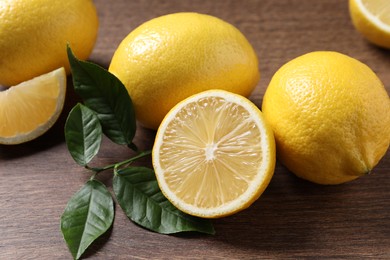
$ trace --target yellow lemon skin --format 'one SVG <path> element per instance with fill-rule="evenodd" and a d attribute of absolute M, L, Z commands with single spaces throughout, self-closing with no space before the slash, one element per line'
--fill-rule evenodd
<path fill-rule="evenodd" d="M 349 0 L 349 10 L 351 19 L 354 26 L 368 41 L 378 46 L 386 48 L 390 48 L 390 24 L 387 24 L 387 30 L 379 26 L 373 22 L 373 20 L 368 18 L 367 14 L 364 14 L 361 8 L 358 7 L 358 0 Z M 372 18 L 375 19 L 377 18 Z"/>
<path fill-rule="evenodd" d="M 174 105 L 192 95 L 210 89 L 221 89 L 245 96 L 249 96 L 259 81 L 260 75 L 258 67 L 258 61 L 255 51 L 242 33 L 236 28 L 230 24 L 212 16 L 195 13 L 175 13 L 155 18 L 146 22 L 134 30 L 121 42 L 112 59 L 109 70 L 121 80 L 126 87 L 134 103 L 137 118 L 145 127 L 157 129 L 163 118 Z"/>
<path fill-rule="evenodd" d="M 66 50 L 67 43 L 69 43 L 76 55 L 81 59 L 85 59 L 90 55 L 96 40 L 98 29 L 98 18 L 96 10 L 92 0 L 69 0 L 63 1 L 41 0 L 8 0 L 0 2 L 0 85 L 7 86 L 13 86 L 38 76 L 49 72 L 60 67 L 64 67 L 69 74 L 69 65 Z"/>
<path fill-rule="evenodd" d="M 264 116 L 271 125 L 275 135 L 278 157 L 285 166 L 299 177 L 320 184 L 338 184 L 353 180 L 365 174 L 369 173 L 384 155 L 389 147 L 390 137 L 390 99 L 382 83 L 370 68 L 357 60 L 336 52 L 321 51 L 309 53 L 294 59 L 281 67 L 274 75 L 267 89 L 263 99 L 262 108 Z"/>

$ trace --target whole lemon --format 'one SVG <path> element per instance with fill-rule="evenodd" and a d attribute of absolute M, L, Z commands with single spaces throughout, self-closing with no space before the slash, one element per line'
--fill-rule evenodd
<path fill-rule="evenodd" d="M 258 66 L 258 59 L 252 46 L 240 31 L 232 25 L 218 18 L 209 15 L 194 13 L 175 13 L 155 18 L 146 22 L 134 30 L 121 42 L 112 59 L 109 70 L 121 80 L 126 87 L 134 103 L 137 118 L 145 127 L 157 129 L 163 118 L 172 107 L 182 100 L 194 94 L 210 89 L 221 89 L 245 96 L 249 95 L 258 83 L 260 76 Z"/>
<path fill-rule="evenodd" d="M 66 49 L 67 43 L 69 43 L 76 55 L 81 59 L 85 59 L 90 55 L 96 40 L 98 29 L 98 18 L 96 10 L 92 0 L 69 0 L 63 1 L 41 0 L 8 0 L 0 2 L 0 85 L 8 86 L 12 86 L 35 77 L 46 73 L 60 67 L 65 67 L 69 73 L 69 66 Z"/>
<path fill-rule="evenodd" d="M 274 75 L 265 93 L 262 106 L 263 114 L 273 128 L 276 140 L 278 157 L 293 173 L 302 178 L 320 184 L 337 184 L 350 181 L 370 172 L 387 151 L 390 141 L 390 99 L 382 83 L 369 67 L 355 59 L 339 53 L 322 51 L 309 53 L 294 59 L 281 67 Z"/>

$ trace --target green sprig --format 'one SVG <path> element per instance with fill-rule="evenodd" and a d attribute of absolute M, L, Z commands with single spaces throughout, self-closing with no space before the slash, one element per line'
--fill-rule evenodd
<path fill-rule="evenodd" d="M 169 234 L 187 231 L 194 231 L 209 234 L 215 234 L 214 229 L 210 221 L 188 215 L 178 210 L 165 198 L 160 190 L 153 170 L 145 167 L 134 167 L 130 165 L 135 161 L 149 155 L 152 151 L 138 151 L 137 147 L 133 142 L 136 130 L 136 122 L 135 113 L 131 99 L 126 89 L 119 79 L 103 68 L 90 62 L 81 61 L 75 57 L 69 45 L 67 50 L 72 72 L 74 89 L 83 100 L 83 104 L 77 103 L 69 114 L 65 126 L 65 138 L 68 150 L 75 162 L 84 167 L 91 172 L 91 178 L 69 201 L 61 218 L 61 229 L 63 236 L 74 259 L 79 259 L 92 243 L 112 226 L 114 218 L 113 196 L 115 196 L 120 205 L 130 220 L 147 229 L 158 233 Z M 89 165 L 100 149 L 103 134 L 118 145 L 125 145 L 137 153 L 134 156 L 123 161 L 101 167 L 93 167 Z M 112 196 L 105 185 L 95 179 L 97 174 L 112 169 L 114 194 Z"/>

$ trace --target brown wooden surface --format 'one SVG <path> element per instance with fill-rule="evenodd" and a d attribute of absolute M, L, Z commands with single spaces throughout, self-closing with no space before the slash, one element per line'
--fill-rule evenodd
<path fill-rule="evenodd" d="M 312 184 L 296 178 L 278 163 L 274 177 L 265 193 L 252 207 L 236 215 L 213 221 L 217 232 L 215 236 L 188 234 L 170 236 L 153 233 L 140 228 L 127 219 L 117 204 L 114 227 L 85 254 L 90 259 L 172 259 L 183 258 L 206 259 L 258 259 L 315 258 L 390 259 L 390 151 L 370 175 L 347 184 L 327 187 Z M 210 1 L 196 0 L 112 0 L 95 0 L 100 18 L 100 33 L 91 59 L 107 68 L 114 51 L 121 39 L 142 22 L 164 14 L 182 11 L 193 11 L 215 15 L 233 24 L 243 32 L 253 45 L 259 57 L 262 77 L 250 100 L 260 107 L 265 89 L 275 71 L 288 60 L 308 52 L 318 50 L 334 50 L 347 54 L 364 62 L 376 72 L 390 93 L 390 51 L 377 48 L 367 43 L 353 28 L 349 18 L 347 1 L 335 0 L 217 0 Z M 59 228 L 60 217 L 68 200 L 90 176 L 86 171 L 74 163 L 67 151 L 63 134 L 64 121 L 69 110 L 78 101 L 69 82 L 65 109 L 58 123 L 45 135 L 29 143 L 15 146 L 0 146 L 0 259 L 72 259 Z M 94 162 L 98 165 L 104 165 L 125 159 L 132 154 L 126 149 L 112 144 L 105 139 L 102 151 Z M 140 127 L 135 142 L 143 149 L 151 149 L 155 132 Z M 112 185 L 108 172 L 99 178 L 108 185 Z M 150 164 L 148 158 L 143 164 Z"/>

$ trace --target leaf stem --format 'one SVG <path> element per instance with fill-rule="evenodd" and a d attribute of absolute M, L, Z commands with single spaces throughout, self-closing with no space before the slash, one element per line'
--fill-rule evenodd
<path fill-rule="evenodd" d="M 143 151 L 141 152 L 137 155 L 133 157 L 118 163 L 112 164 L 99 168 L 91 167 L 87 165 L 86 164 L 85 168 L 94 172 L 94 177 L 96 174 L 109 169 L 118 168 L 126 164 L 129 164 L 137 160 L 146 156 L 150 155 L 152 151 L 150 150 L 146 150 L 148 151 Z"/>

